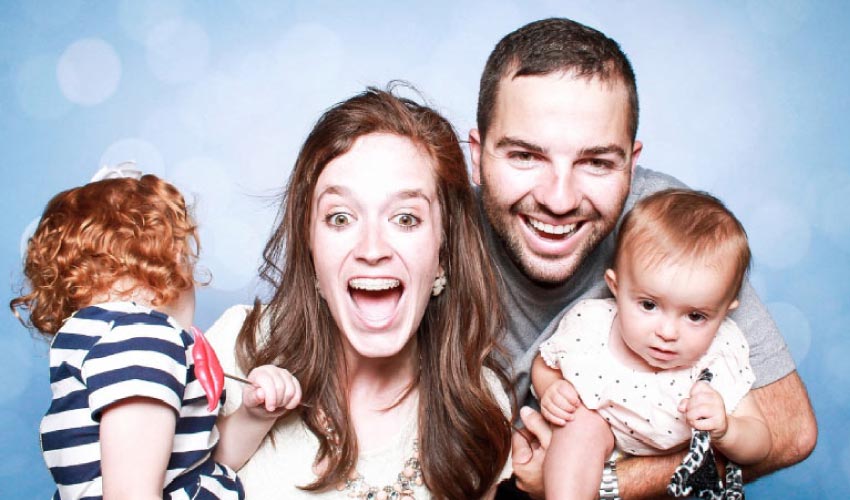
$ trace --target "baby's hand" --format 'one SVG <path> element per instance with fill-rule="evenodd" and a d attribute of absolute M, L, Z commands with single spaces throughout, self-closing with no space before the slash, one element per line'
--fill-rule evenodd
<path fill-rule="evenodd" d="M 574 419 L 574 414 L 580 402 L 578 395 L 571 383 L 565 380 L 559 380 L 552 383 L 546 390 L 541 400 L 541 412 L 546 419 L 552 424 L 562 426 Z"/>
<path fill-rule="evenodd" d="M 722 397 L 707 382 L 701 381 L 694 384 L 690 393 L 690 398 L 682 400 L 678 408 L 680 412 L 684 413 L 690 426 L 698 430 L 709 430 L 712 439 L 720 439 L 726 434 L 728 427 L 727 415 Z"/>
<path fill-rule="evenodd" d="M 286 411 L 296 408 L 300 404 L 302 394 L 299 382 L 291 373 L 284 369 L 271 365 L 263 365 L 252 370 L 247 377 L 252 385 L 246 384 L 243 389 L 242 401 L 245 408 L 251 416 L 258 418 L 276 418 Z"/>

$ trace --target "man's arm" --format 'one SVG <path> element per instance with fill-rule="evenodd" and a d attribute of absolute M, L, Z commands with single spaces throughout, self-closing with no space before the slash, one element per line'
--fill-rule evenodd
<path fill-rule="evenodd" d="M 806 390 L 795 370 L 776 382 L 751 391 L 767 421 L 773 442 L 771 452 L 763 462 L 743 468 L 745 481 L 749 481 L 804 460 L 813 451 L 817 438 L 817 425 Z M 681 462 L 684 452 L 658 457 L 632 457 L 618 461 L 617 468 L 621 498 L 628 499 L 669 498 L 666 493 L 666 487 L 674 470 Z"/>

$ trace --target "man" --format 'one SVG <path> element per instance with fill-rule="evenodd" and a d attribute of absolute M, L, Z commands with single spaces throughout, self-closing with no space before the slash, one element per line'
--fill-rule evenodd
<path fill-rule="evenodd" d="M 610 296 L 602 277 L 613 251 L 613 232 L 621 215 L 638 199 L 663 188 L 683 185 L 671 177 L 636 166 L 643 144 L 635 140 L 638 122 L 638 99 L 632 67 L 616 42 L 595 30 L 566 19 L 548 19 L 529 24 L 503 38 L 491 54 L 482 74 L 477 116 L 478 126 L 469 136 L 474 181 L 479 184 L 489 248 L 503 279 L 503 296 L 509 314 L 507 343 L 516 377 L 519 402 L 523 403 L 528 397 L 530 367 L 540 343 L 550 336 L 565 310 L 581 299 Z M 768 421 L 775 446 L 763 463 L 744 471 L 748 480 L 803 460 L 813 449 L 818 432 L 808 397 L 778 329 L 748 283 L 741 292 L 740 306 L 732 316 L 746 334 L 751 346 L 751 362 L 757 378 L 753 391 Z M 684 452 L 662 457 L 625 459 L 606 467 L 602 485 L 626 498 L 663 497 L 670 477 Z M 519 436 L 514 436 L 514 467 L 519 488 L 542 497 L 542 461 L 548 441 L 548 427 L 537 412 L 522 411 L 526 427 L 539 439 L 532 446 Z M 604 493 L 603 498 L 617 498 L 617 494 Z"/>

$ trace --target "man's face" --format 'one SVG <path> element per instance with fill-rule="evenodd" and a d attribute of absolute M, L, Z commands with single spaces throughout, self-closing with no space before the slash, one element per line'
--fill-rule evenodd
<path fill-rule="evenodd" d="M 501 79 L 490 125 L 482 144 L 478 129 L 469 132 L 474 181 L 481 186 L 485 211 L 494 229 L 519 267 L 530 279 L 547 284 L 561 283 L 569 279 L 588 254 L 613 230 L 627 197 L 633 169 L 642 148 L 641 142 L 633 142 L 628 131 L 628 101 L 626 89 L 621 83 L 575 78 L 569 72 Z"/>

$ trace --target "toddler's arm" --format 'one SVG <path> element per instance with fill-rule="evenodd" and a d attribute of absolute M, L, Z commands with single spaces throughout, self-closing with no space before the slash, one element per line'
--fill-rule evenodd
<path fill-rule="evenodd" d="M 217 422 L 221 437 L 214 456 L 215 460 L 237 470 L 243 466 L 257 449 L 279 416 L 297 407 L 301 400 L 301 389 L 298 380 L 287 370 L 271 365 L 266 365 L 255 368 L 247 375 L 252 385 L 246 384 L 243 389 L 242 404 L 233 414 L 222 418 Z"/>
<path fill-rule="evenodd" d="M 174 438 L 177 415 L 173 409 L 165 404 L 149 398 L 136 397 L 123 400 L 108 407 L 103 411 L 99 430 L 100 438 L 103 498 L 142 499 L 162 499 L 163 487 Z"/>
<path fill-rule="evenodd" d="M 710 431 L 713 445 L 730 460 L 741 465 L 757 463 L 766 458 L 771 449 L 772 441 L 764 416 L 751 393 L 747 393 L 731 415 L 727 415 L 722 398 L 707 382 L 697 382 L 692 388 L 689 399 L 683 400 L 679 408 L 685 414 L 689 424 L 696 429 Z"/>
<path fill-rule="evenodd" d="M 571 383 L 564 379 L 561 372 L 546 365 L 542 357 L 538 355 L 535 359 L 532 368 L 532 383 L 541 403 L 541 413 L 552 424 L 561 426 L 574 419 L 574 414 L 580 402 L 578 395 Z"/>

